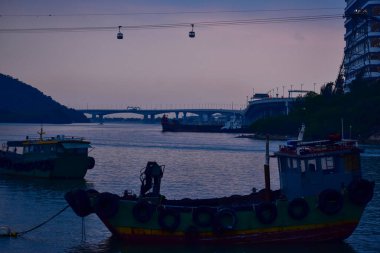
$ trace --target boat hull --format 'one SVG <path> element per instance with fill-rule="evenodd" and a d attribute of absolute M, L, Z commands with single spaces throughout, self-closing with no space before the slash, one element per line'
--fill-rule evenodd
<path fill-rule="evenodd" d="M 233 211 L 237 222 L 229 227 L 228 221 L 224 229 L 219 229 L 215 227 L 215 217 L 213 223 L 208 226 L 200 226 L 195 222 L 193 213 L 196 207 L 169 207 L 178 210 L 180 222 L 176 228 L 172 230 L 162 226 L 162 221 L 160 221 L 160 207 L 157 207 L 153 212 L 149 221 L 143 223 L 136 220 L 132 213 L 137 201 L 119 200 L 118 206 L 118 210 L 112 218 L 105 217 L 102 212 L 97 212 L 98 216 L 110 231 L 117 237 L 123 241 L 130 243 L 176 243 L 181 244 L 190 242 L 194 242 L 204 244 L 250 244 L 280 242 L 292 243 L 307 242 L 338 241 L 344 240 L 352 234 L 360 220 L 364 207 L 357 206 L 351 203 L 347 196 L 345 196 L 343 207 L 339 212 L 333 215 L 323 213 L 318 207 L 318 202 L 317 198 L 307 198 L 308 205 L 311 207 L 307 216 L 303 219 L 296 220 L 291 218 L 288 211 L 289 202 L 285 200 L 277 200 L 275 203 L 277 215 L 273 222 L 266 224 L 259 220 L 255 208 L 256 204 L 252 204 L 250 208 L 232 207 L 223 207 Z"/>
<path fill-rule="evenodd" d="M 28 177 L 45 178 L 57 178 L 78 179 L 82 179 L 86 175 L 87 171 L 91 166 L 89 166 L 90 162 L 93 158 L 82 156 L 65 156 L 42 160 L 35 160 L 31 161 L 27 159 L 19 159 L 16 161 L 5 160 L 0 165 L 0 174 L 14 176 Z"/>
<path fill-rule="evenodd" d="M 346 222 L 334 224 L 329 224 L 321 226 L 316 225 L 306 226 L 282 227 L 263 229 L 229 232 L 222 235 L 215 236 L 211 232 L 207 233 L 207 232 L 201 234 L 196 238 L 189 237 L 185 233 L 181 232 L 174 233 L 164 232 L 160 230 L 143 230 L 136 228 L 114 228 L 105 222 L 105 224 L 115 236 L 128 243 L 147 243 L 164 244 L 171 243 L 182 244 L 191 242 L 195 242 L 203 244 L 252 244 L 275 243 L 287 243 L 314 242 L 341 241 L 350 236 L 355 229 L 358 223 L 356 222 Z"/>
<path fill-rule="evenodd" d="M 218 133 L 250 133 L 251 131 L 247 128 L 226 129 L 222 129 L 224 125 L 211 125 L 213 124 L 208 125 L 186 124 L 177 123 L 165 122 L 166 123 L 162 123 L 162 131 L 165 132 L 197 132 Z"/>

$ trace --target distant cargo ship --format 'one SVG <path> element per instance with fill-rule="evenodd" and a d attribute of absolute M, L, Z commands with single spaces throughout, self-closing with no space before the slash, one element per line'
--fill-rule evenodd
<path fill-rule="evenodd" d="M 220 133 L 247 133 L 251 132 L 248 127 L 244 127 L 236 121 L 232 120 L 225 123 L 221 122 L 217 122 L 205 124 L 188 124 L 182 123 L 175 119 L 170 120 L 165 114 L 161 120 L 162 130 L 164 132 L 197 132 Z"/>

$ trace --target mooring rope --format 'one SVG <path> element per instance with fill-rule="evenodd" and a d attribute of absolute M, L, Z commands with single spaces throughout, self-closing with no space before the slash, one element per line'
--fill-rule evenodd
<path fill-rule="evenodd" d="M 63 212 L 69 207 L 71 206 L 67 205 L 61 210 L 57 213 L 45 221 L 27 230 L 20 232 L 13 232 L 8 235 L 14 237 L 21 236 L 34 230 L 44 225 L 52 220 Z"/>
<path fill-rule="evenodd" d="M 85 219 L 86 218 L 82 217 L 82 242 L 85 242 L 86 240 L 86 236 L 85 223 Z"/>

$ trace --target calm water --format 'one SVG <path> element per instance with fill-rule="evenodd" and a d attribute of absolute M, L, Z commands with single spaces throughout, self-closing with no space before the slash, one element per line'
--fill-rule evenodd
<path fill-rule="evenodd" d="M 62 134 L 69 136 L 80 136 L 91 140 L 94 148 L 90 154 L 96 159 L 96 166 L 86 174 L 85 180 L 75 181 L 44 180 L 38 179 L 19 179 L 0 176 L 0 225 L 7 225 L 16 231 L 24 231 L 46 220 L 67 205 L 63 197 L 66 191 L 76 188 L 95 188 L 99 191 L 107 191 L 120 194 L 127 189 L 138 193 L 140 183 L 139 178 L 140 170 L 145 166 L 147 161 L 154 161 L 166 165 L 162 186 L 162 193 L 168 198 L 177 198 L 190 197 L 194 198 L 248 194 L 253 187 L 260 189 L 264 186 L 263 173 L 264 151 L 265 143 L 261 141 L 235 138 L 229 134 L 187 133 L 161 133 L 159 125 L 127 124 L 79 124 L 77 125 L 45 125 L 44 130 L 51 136 Z M 124 245 L 115 240 L 95 215 L 91 215 L 83 221 L 69 208 L 49 223 L 19 238 L 0 238 L 0 252 L 183 252 L 266 252 L 316 252 L 380 252 L 380 171 L 380 146 L 365 146 L 366 151 L 363 155 L 362 161 L 365 177 L 376 181 L 375 196 L 367 208 L 355 233 L 343 243 L 325 244 L 273 245 L 222 247 L 210 247 L 134 246 Z M 0 143 L 10 140 L 15 140 L 36 134 L 40 126 L 31 124 L 0 124 Z M 276 162 L 274 158 L 271 164 L 272 187 L 276 190 L 279 186 Z M 275 150 L 281 142 L 272 142 L 270 146 L 271 151 Z M 82 221 L 84 223 L 86 239 L 82 240 Z"/>

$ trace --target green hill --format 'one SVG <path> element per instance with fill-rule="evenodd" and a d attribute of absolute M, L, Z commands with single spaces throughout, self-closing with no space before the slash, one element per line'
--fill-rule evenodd
<path fill-rule="evenodd" d="M 322 92 L 322 96 L 314 93 L 309 94 L 303 99 L 298 101 L 289 115 L 272 118 L 263 119 L 253 123 L 252 128 L 257 133 L 277 135 L 296 135 L 302 123 L 306 124 L 305 138 L 309 139 L 320 138 L 324 138 L 328 135 L 334 133 L 341 133 L 341 121 L 343 118 L 344 126 L 344 137 L 347 138 L 351 137 L 363 140 L 370 140 L 379 135 L 380 131 L 380 81 L 366 81 L 360 80 L 352 83 L 351 92 L 346 94 L 334 94 L 330 92 Z"/>
<path fill-rule="evenodd" d="M 0 122 L 5 123 L 73 123 L 88 122 L 88 119 L 83 114 L 78 112 L 73 109 L 70 109 L 53 100 L 51 97 L 44 94 L 42 92 L 35 88 L 18 80 L 6 75 L 0 74 Z"/>

